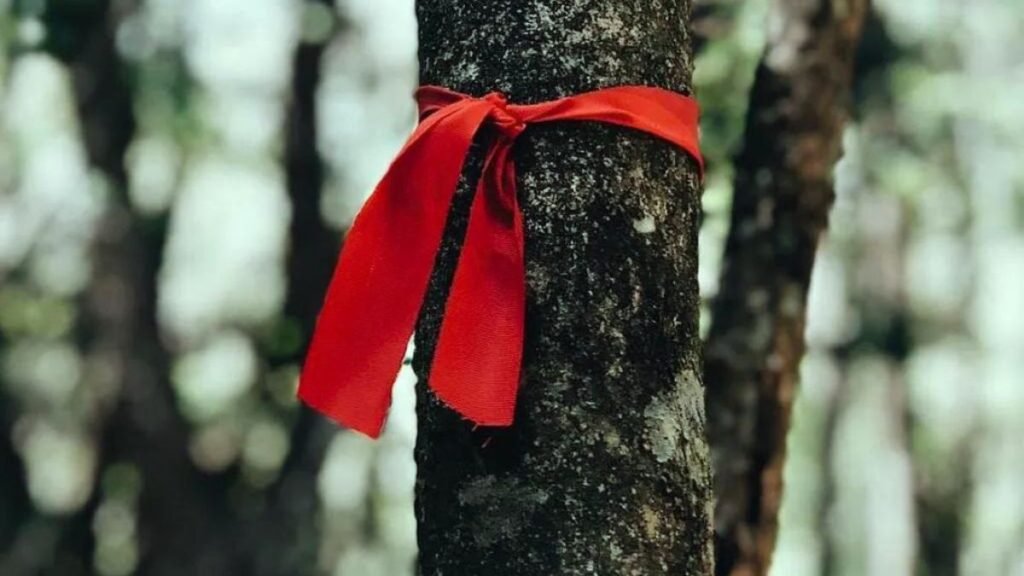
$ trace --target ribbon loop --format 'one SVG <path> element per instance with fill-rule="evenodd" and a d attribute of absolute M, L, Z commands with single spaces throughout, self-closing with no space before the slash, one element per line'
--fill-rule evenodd
<path fill-rule="evenodd" d="M 493 124 L 500 132 L 504 136 L 509 140 L 513 140 L 526 129 L 526 124 L 523 119 L 512 110 L 504 94 L 500 92 L 491 92 L 484 96 L 483 100 L 491 104 L 493 107 L 489 116 Z"/>
<path fill-rule="evenodd" d="M 303 401 L 340 423 L 375 438 L 379 435 L 389 407 L 392 387 L 425 294 L 463 162 L 478 129 L 486 123 L 495 127 L 502 136 L 491 142 L 471 210 L 468 229 L 445 310 L 429 383 L 437 397 L 469 420 L 481 425 L 504 426 L 512 423 L 520 377 L 525 324 L 524 228 L 517 196 L 512 146 L 527 124 L 558 121 L 594 121 L 618 125 L 657 136 L 691 154 L 700 165 L 696 103 L 688 97 L 662 89 L 634 86 L 606 89 L 539 104 L 513 105 L 498 91 L 479 98 L 428 85 L 417 90 L 421 122 L 355 220 L 348 235 L 325 299 L 301 376 L 298 394 Z"/>

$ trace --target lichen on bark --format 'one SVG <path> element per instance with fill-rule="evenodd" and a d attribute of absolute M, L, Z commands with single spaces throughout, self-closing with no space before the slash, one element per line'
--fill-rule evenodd
<path fill-rule="evenodd" d="M 699 179 L 695 162 L 668 144 L 635 132 L 591 123 L 532 126 L 518 140 L 514 153 L 526 230 L 527 324 L 523 377 L 514 427 L 506 429 L 476 429 L 439 403 L 428 391 L 429 368 L 480 162 L 478 154 L 471 159 L 457 197 L 418 328 L 414 368 L 420 377 L 417 503 L 421 575 L 710 575 L 710 457 L 705 439 L 699 346 L 696 238 L 699 216 Z M 477 95 L 500 89 L 514 102 L 536 102 L 615 85 L 644 84 L 689 93 L 692 62 L 687 24 L 691 2 L 683 0 L 448 0 L 419 1 L 421 81 Z"/>

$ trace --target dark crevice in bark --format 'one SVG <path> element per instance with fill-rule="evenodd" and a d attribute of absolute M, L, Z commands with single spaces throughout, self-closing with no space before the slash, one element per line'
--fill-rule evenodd
<path fill-rule="evenodd" d="M 709 431 L 715 469 L 717 569 L 718 574 L 766 574 L 776 538 L 786 437 L 803 345 L 804 309 L 818 239 L 825 230 L 833 196 L 831 173 L 840 151 L 841 136 L 851 89 L 854 55 L 867 5 L 867 0 L 820 1 L 775 0 L 781 27 L 769 41 L 755 78 L 742 150 L 737 158 L 731 226 L 726 245 L 721 290 L 713 305 L 712 326 L 707 340 L 705 371 Z"/>
<path fill-rule="evenodd" d="M 76 338 L 89 363 L 109 367 L 111 372 L 88 377 L 106 377 L 121 393 L 98 426 L 101 474 L 110 464 L 129 463 L 138 471 L 143 486 L 138 506 L 140 560 L 138 573 L 160 576 L 174 574 L 281 574 L 314 573 L 317 554 L 316 473 L 331 431 L 303 410 L 279 481 L 266 491 L 266 515 L 251 523 L 232 505 L 231 491 L 238 478 L 236 469 L 220 475 L 203 474 L 194 466 L 188 452 L 190 429 L 179 413 L 169 378 L 171 357 L 161 341 L 156 312 L 157 284 L 166 226 L 164 218 L 146 219 L 132 213 L 128 200 L 125 153 L 135 133 L 130 70 L 115 49 L 116 27 L 132 3 L 99 2 L 83 7 L 60 5 L 44 16 L 60 32 L 46 48 L 66 62 L 71 70 L 83 141 L 91 166 L 104 177 L 112 193 L 91 252 L 93 271 L 91 282 L 78 305 L 82 312 Z M 319 201 L 324 172 L 315 146 L 315 95 L 323 46 L 309 44 L 298 49 L 286 158 L 289 188 L 295 208 L 286 313 L 309 335 L 335 253 L 335 238 L 320 222 Z M 94 546 L 92 520 L 102 496 L 98 488 L 82 511 L 66 519 L 26 524 L 27 518 L 11 520 L 23 530 L 34 530 L 36 544 L 49 542 L 54 560 L 30 569 L 63 576 L 90 573 Z M 303 350 L 296 350 L 289 360 L 296 362 Z M 32 508 L 26 497 L 23 502 L 29 516 Z M 19 490 L 9 492 L 12 505 Z"/>
<path fill-rule="evenodd" d="M 643 135 L 598 124 L 567 124 L 530 127 L 514 149 L 526 229 L 527 315 L 524 372 L 515 423 L 509 430 L 475 429 L 441 404 L 425 389 L 447 290 L 451 279 L 481 158 L 471 160 L 460 187 L 419 324 L 414 369 L 420 377 L 417 499 L 421 574 L 512 575 L 535 574 L 707 575 L 711 573 L 709 464 L 705 438 L 699 347 L 696 237 L 699 214 L 699 189 L 695 163 L 669 145 Z M 537 102 L 608 86 L 630 84 L 654 85 L 686 93 L 691 90 L 690 2 L 681 0 L 455 1 L 419 1 L 421 81 L 477 95 L 500 89 L 514 102 Z M 634 223 L 653 218 L 655 231 L 641 234 Z"/>

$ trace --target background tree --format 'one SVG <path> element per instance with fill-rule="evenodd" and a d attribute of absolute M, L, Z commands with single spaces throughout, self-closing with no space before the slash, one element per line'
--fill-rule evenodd
<path fill-rule="evenodd" d="M 306 2 L 287 0 L 76 0 L 0 1 L 0 575 L 290 574 L 393 576 L 413 573 L 415 549 L 412 370 L 403 368 L 388 429 L 377 444 L 326 423 L 294 404 L 294 375 L 342 231 L 415 122 L 410 92 L 416 83 L 416 17 L 413 0 Z M 1013 574 L 1021 564 L 1023 517 L 1020 360 L 1021 141 L 1024 113 L 1017 92 L 1024 14 L 1018 3 L 877 0 L 865 26 L 853 84 L 854 114 L 845 127 L 831 222 L 814 264 L 806 320 L 808 346 L 794 403 L 772 572 L 784 576 L 888 574 Z M 683 14 L 657 19 L 657 38 L 631 35 L 630 4 L 562 2 L 549 13 L 538 2 L 518 3 L 493 41 L 576 42 L 573 49 L 509 55 L 519 62 L 543 62 L 512 78 L 510 68 L 425 71 L 426 77 L 484 91 L 502 87 L 538 97 L 593 82 L 643 79 L 652 65 L 676 89 L 692 63 L 707 164 L 699 245 L 702 333 L 710 329 L 710 301 L 728 286 L 719 270 L 734 196 L 764 189 L 740 175 L 749 107 L 785 96 L 762 89 L 774 75 L 757 69 L 769 46 L 777 46 L 806 14 L 768 18 L 766 1 L 698 0 L 692 10 L 696 56 L 672 69 L 647 62 L 614 70 L 607 54 L 631 64 L 643 50 L 659 56 L 681 50 Z M 522 188 L 585 204 L 558 205 L 572 223 L 600 223 L 603 236 L 586 229 L 588 246 L 606 246 L 610 256 L 638 250 L 631 212 L 660 197 L 651 183 L 673 181 L 690 167 L 660 163 L 680 154 L 604 126 L 541 127 L 520 151 L 524 177 L 577 161 L 583 175 L 611 175 L 614 169 L 590 164 L 591 153 L 641 163 L 655 175 L 635 198 L 616 182 L 530 180 Z M 754 476 L 743 473 L 740 525 L 769 518 Z M 838 19 L 813 24 L 797 62 L 824 51 L 818 42 Z M 585 357 L 586 366 L 566 378 L 596 391 L 604 368 Z M 564 340 L 535 341 L 535 363 L 564 352 Z M 451 38 L 425 38 L 426 55 L 438 61 Z M 629 364 L 652 374 L 651 388 L 676 366 Z M 685 228 L 691 234 L 688 212 L 652 235 Z M 557 319 L 567 331 L 592 321 L 578 314 Z M 692 211 L 690 195 L 673 196 L 665 205 Z M 614 331 L 590 330 L 612 349 L 619 341 Z M 494 13 L 463 11 L 493 27 Z M 648 2 L 652 18 L 669 3 Z"/>
<path fill-rule="evenodd" d="M 773 4 L 771 33 L 753 83 L 742 148 L 736 159 L 731 221 L 725 248 L 723 275 L 712 311 L 712 322 L 707 344 L 705 374 L 708 387 L 709 431 L 715 466 L 717 572 L 724 574 L 765 574 L 768 570 L 778 528 L 785 447 L 803 350 L 805 307 L 817 245 L 826 228 L 833 196 L 832 171 L 839 154 L 846 107 L 850 99 L 855 53 L 867 7 L 867 0 L 805 2 L 781 0 Z"/>
<path fill-rule="evenodd" d="M 55 209 L 47 228 L 29 219 L 13 232 L 26 240 L 24 261 L 5 260 L 3 439 L 3 509 L 0 534 L 0 571 L 4 574 L 311 574 L 329 563 L 358 566 L 344 551 L 363 552 L 355 543 L 325 556 L 319 544 L 326 535 L 324 501 L 317 474 L 335 431 L 328 423 L 296 407 L 290 385 L 332 264 L 337 238 L 321 216 L 322 202 L 325 174 L 335 174 L 321 159 L 316 123 L 321 69 L 334 73 L 339 58 L 324 64 L 323 53 L 343 14 L 311 1 L 305 11 L 267 1 L 247 7 L 255 37 L 237 38 L 224 25 L 235 14 L 229 3 L 195 4 L 187 11 L 156 3 L 96 2 L 20 5 L 3 15 L 22 26 L 10 43 L 15 59 L 6 94 L 5 126 L 12 137 L 6 195 L 25 205 L 25 215 Z M 204 227 L 187 206 L 214 198 L 203 210 L 216 212 L 225 198 L 203 188 L 226 167 L 240 183 L 238 190 L 250 205 L 287 189 L 293 207 L 291 253 L 284 296 L 259 316 L 239 315 L 237 305 L 213 318 L 176 306 L 174 276 L 192 285 L 174 246 Z M 273 28 L 282 59 L 266 61 L 257 74 L 211 75 L 210 52 L 223 58 L 225 46 L 257 42 Z M 216 106 L 218 101 L 243 107 L 266 102 L 283 110 L 264 138 L 238 140 Z M 38 270 L 55 249 L 87 251 L 82 283 L 56 294 Z M 407 569 L 414 549 L 398 538 L 388 542 L 373 529 L 359 530 L 369 545 L 379 546 L 398 570 Z M 218 216 L 223 241 L 253 232 L 255 214 L 251 211 Z M 235 355 L 206 390 L 210 404 L 196 407 L 196 370 Z M 80 169 L 62 181 L 34 170 L 34 159 Z M 227 275 L 254 251 L 220 250 Z M 49 143 L 72 142 L 71 160 L 45 155 Z M 287 238 L 271 234 L 262 254 L 283 254 Z M 287 230 L 290 212 L 286 203 L 270 227 Z M 65 371 L 41 368 L 53 362 L 53 348 L 63 354 Z M 223 396 L 234 381 L 250 388 L 238 396 Z M 279 147 L 284 177 L 273 181 Z M 38 205 L 50 195 L 64 206 Z M 227 398 L 242 408 L 215 407 Z M 194 282 L 209 289 L 209 277 Z M 248 244 L 260 246 L 260 233 Z"/>

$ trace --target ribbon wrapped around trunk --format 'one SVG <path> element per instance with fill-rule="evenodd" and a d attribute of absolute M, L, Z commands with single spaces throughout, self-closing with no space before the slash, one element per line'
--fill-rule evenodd
<path fill-rule="evenodd" d="M 511 104 L 498 92 L 479 98 L 428 85 L 417 90 L 421 121 L 353 223 L 345 241 L 318 320 L 300 380 L 298 395 L 304 402 L 343 425 L 375 438 L 379 435 L 390 405 L 392 387 L 420 312 L 464 161 L 477 132 L 485 125 L 493 126 L 497 136 L 487 141 L 483 169 L 470 211 L 468 227 L 446 306 L 428 382 L 434 394 L 448 406 L 479 426 L 506 426 L 512 424 L 521 370 L 525 317 L 524 223 L 518 202 L 512 149 L 517 137 L 532 124 L 566 121 L 594 121 L 649 133 L 684 150 L 703 167 L 698 142 L 698 106 L 692 98 L 663 89 L 639 86 L 609 88 L 528 106 Z"/>

